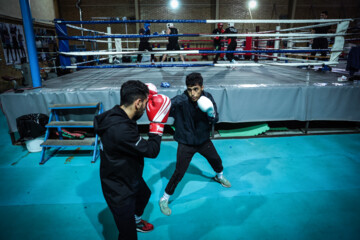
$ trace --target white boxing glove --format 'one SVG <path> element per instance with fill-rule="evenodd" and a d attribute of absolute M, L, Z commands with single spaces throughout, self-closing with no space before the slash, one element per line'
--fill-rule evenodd
<path fill-rule="evenodd" d="M 198 106 L 199 107 L 201 111 L 206 112 L 209 117 L 214 118 L 215 118 L 215 111 L 214 106 L 211 100 L 205 96 L 201 96 L 198 100 L 197 102 Z"/>

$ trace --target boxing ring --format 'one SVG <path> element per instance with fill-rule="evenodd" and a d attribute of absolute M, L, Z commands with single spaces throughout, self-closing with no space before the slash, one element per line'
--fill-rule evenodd
<path fill-rule="evenodd" d="M 304 38 L 313 38 L 324 34 L 292 33 L 282 34 L 279 29 L 274 33 L 263 33 L 237 34 L 238 37 L 254 36 L 254 38 L 271 37 L 275 40 L 275 48 L 271 50 L 264 49 L 248 50 L 234 50 L 234 54 L 269 54 L 274 60 L 262 60 L 255 62 L 242 62 L 213 64 L 212 62 L 160 63 L 153 64 L 145 63 L 136 64 L 126 63 L 114 64 L 110 63 L 93 66 L 75 65 L 67 65 L 61 67 L 79 70 L 72 73 L 43 82 L 41 88 L 26 89 L 22 92 L 6 92 L 0 96 L 2 109 L 7 119 L 10 133 L 17 132 L 16 118 L 26 114 L 35 113 L 49 114 L 49 106 L 53 104 L 78 104 L 102 101 L 105 111 L 120 103 L 120 87 L 125 81 L 133 79 L 155 84 L 159 92 L 172 98 L 186 89 L 185 82 L 186 75 L 192 72 L 200 72 L 204 79 L 205 90 L 212 94 L 218 106 L 220 122 L 232 123 L 242 122 L 288 121 L 292 120 L 305 121 L 360 121 L 360 85 L 355 82 L 339 82 L 338 79 L 342 74 L 326 71 L 315 72 L 310 66 L 336 65 L 343 46 L 345 32 L 350 20 L 329 20 L 330 24 L 338 23 L 337 34 L 326 34 L 339 42 L 327 51 L 331 52 L 329 61 L 286 58 L 282 54 L 287 53 L 304 53 L 319 52 L 319 50 L 301 49 L 280 49 L 279 44 L 279 37 L 284 37 L 293 41 Z M 70 56 L 94 56 L 111 58 L 118 55 L 154 54 L 158 56 L 165 53 L 176 54 L 206 54 L 227 53 L 227 51 L 194 50 L 168 51 L 159 50 L 151 52 L 139 51 L 128 51 L 124 49 L 114 49 L 109 45 L 109 51 L 65 52 L 60 52 L 61 56 L 66 59 Z M 111 38 L 142 38 L 144 35 L 114 35 L 109 32 L 101 36 L 84 36 L 72 37 L 65 35 L 59 36 L 59 39 L 88 40 L 94 41 L 102 38 L 109 38 L 107 43 L 112 42 Z M 217 35 L 193 34 L 178 34 L 179 37 L 213 37 Z M 132 22 L 146 22 L 157 23 L 170 22 L 170 20 L 133 20 Z M 236 23 L 249 20 L 215 20 L 201 23 L 232 22 Z M 129 21 L 97 21 L 102 24 L 131 22 Z M 79 24 L 81 21 L 58 21 L 59 24 Z M 137 122 L 141 124 L 148 124 L 148 119 L 144 116 Z M 151 38 L 167 37 L 170 35 L 146 35 Z M 194 20 L 172 20 L 172 22 L 186 22 L 193 23 Z M 170 84 L 169 88 L 160 87 L 162 82 L 166 82 Z M 319 22 L 319 20 L 302 20 L 302 23 Z M 278 24 L 280 20 L 267 20 Z M 170 117 L 168 124 L 173 123 Z M 297 20 L 282 20 L 286 22 Z"/>
<path fill-rule="evenodd" d="M 1 95 L 2 108 L 7 118 L 10 132 L 16 132 L 16 118 L 29 113 L 40 113 L 49 114 L 48 107 L 59 102 L 63 104 L 73 104 L 102 101 L 105 109 L 109 109 L 114 105 L 120 103 L 120 87 L 126 80 L 135 79 L 153 83 L 158 87 L 159 93 L 172 97 L 183 92 L 185 88 L 185 76 L 192 72 L 200 72 L 203 76 L 205 89 L 211 93 L 217 103 L 221 122 L 251 122 L 296 120 L 303 121 L 323 120 L 346 121 L 360 121 L 360 92 L 360 85 L 352 82 L 339 83 L 337 79 L 341 74 L 326 72 L 326 73 L 290 67 L 276 66 L 255 66 L 231 70 L 224 68 L 212 68 L 196 67 L 184 69 L 180 68 L 153 68 L 109 69 L 100 72 L 96 69 L 86 69 L 46 81 L 41 89 L 26 90 L 22 93 L 11 92 Z M 170 88 L 160 88 L 161 82 L 170 82 Z M 149 123 L 145 115 L 137 123 L 144 124 Z"/>

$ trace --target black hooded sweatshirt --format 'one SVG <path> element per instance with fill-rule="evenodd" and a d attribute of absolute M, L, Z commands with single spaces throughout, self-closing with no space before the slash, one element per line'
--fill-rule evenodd
<path fill-rule="evenodd" d="M 171 99 L 171 103 L 170 116 L 174 118 L 174 122 L 175 130 L 174 138 L 177 142 L 188 145 L 200 145 L 206 141 L 210 138 L 211 123 L 217 122 L 219 118 L 216 104 L 211 94 L 207 92 L 203 91 L 202 96 L 205 96 L 211 100 L 214 106 L 216 115 L 215 114 L 215 119 L 207 117 L 207 113 L 202 112 L 198 107 L 197 102 L 193 102 L 189 96 L 186 89 L 182 95 L 178 95 Z"/>
<path fill-rule="evenodd" d="M 94 129 L 101 139 L 102 147 L 100 154 L 101 161 L 100 166 L 100 175 L 103 193 L 105 198 L 109 205 L 113 205 L 118 206 L 125 199 L 137 193 L 139 181 L 142 177 L 144 165 L 144 157 L 153 158 L 157 157 L 160 150 L 161 136 L 148 133 L 150 139 L 146 140 L 141 137 L 138 131 L 138 127 L 136 121 L 130 119 L 125 112 L 118 104 L 111 109 L 99 115 L 94 118 Z"/>

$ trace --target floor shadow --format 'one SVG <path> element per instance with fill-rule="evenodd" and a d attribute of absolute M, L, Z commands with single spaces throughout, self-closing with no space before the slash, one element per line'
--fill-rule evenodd
<path fill-rule="evenodd" d="M 151 222 L 158 227 L 167 226 L 167 239 L 180 239 L 208 239 L 212 232 L 217 234 L 222 233 L 221 238 L 234 239 L 234 234 L 225 230 L 240 228 L 243 223 L 250 217 L 255 210 L 259 208 L 267 201 L 266 196 L 255 194 L 251 191 L 253 188 L 253 184 L 243 179 L 247 175 L 255 172 L 263 176 L 271 176 L 272 172 L 266 167 L 271 163 L 271 158 L 263 158 L 259 159 L 249 159 L 230 166 L 225 171 L 227 176 L 233 185 L 230 189 L 223 188 L 217 183 L 212 180 L 212 176 L 208 176 L 195 165 L 190 164 L 187 173 L 192 175 L 185 175 L 183 179 L 179 184 L 169 203 L 173 211 L 171 217 L 170 221 L 168 216 L 158 217 Z M 178 198 L 187 183 L 193 182 L 194 186 L 200 181 L 208 181 L 208 184 L 196 191 L 192 191 L 185 196 Z M 175 163 L 171 163 L 163 170 L 160 173 L 161 178 L 169 179 L 175 168 Z M 181 231 L 178 226 L 179 221 L 186 223 L 186 231 Z"/>
<path fill-rule="evenodd" d="M 171 198 L 170 202 L 177 198 L 181 193 L 187 183 L 192 182 L 198 182 L 200 181 L 205 182 L 209 182 L 213 181 L 212 178 L 213 176 L 206 175 L 203 171 L 196 166 L 190 163 L 190 164 L 186 172 L 184 177 L 180 182 Z M 162 188 L 161 195 L 162 195 L 166 187 L 166 186 L 175 170 L 176 164 L 176 162 L 171 162 L 166 168 L 162 170 L 158 173 L 154 174 L 147 182 L 148 185 L 151 190 L 154 191 L 153 187 L 158 180 L 159 182 L 159 179 L 165 179 L 167 180 L 165 184 Z M 190 174 L 195 176 L 190 177 L 188 176 Z"/>
<path fill-rule="evenodd" d="M 77 190 L 77 194 L 82 198 L 83 210 L 88 219 L 92 226 L 96 231 L 100 239 L 110 240 L 117 239 L 118 232 L 113 216 L 104 199 L 102 193 L 99 172 L 98 166 L 91 169 L 92 173 L 90 174 L 88 178 L 78 185 Z"/>
<path fill-rule="evenodd" d="M 190 164 L 187 172 L 182 180 L 178 185 L 176 189 L 169 202 L 169 204 L 173 203 L 175 200 L 177 205 L 179 203 L 176 201 L 184 202 L 191 201 L 193 197 L 195 198 L 209 195 L 213 191 L 215 186 L 217 192 L 219 188 L 217 188 L 218 183 L 215 182 L 212 175 L 207 175 L 201 170 L 197 166 Z M 229 190 L 240 194 L 241 192 L 250 190 L 250 193 L 253 187 L 251 183 L 242 179 L 247 175 L 255 172 L 260 175 L 265 176 L 269 176 L 273 173 L 267 167 L 270 163 L 272 158 L 262 158 L 260 159 L 251 159 L 239 162 L 239 163 L 228 167 L 224 166 L 225 167 L 224 172 L 229 181 L 232 183 L 232 187 Z M 214 185 L 207 185 L 201 189 L 195 192 L 190 193 L 193 196 L 188 199 L 179 198 L 183 190 L 188 183 L 196 184 L 200 182 L 207 182 L 216 184 Z M 167 168 L 160 172 L 160 177 L 165 178 L 169 180 L 175 168 L 176 163 L 170 163 Z M 194 175 L 189 177 L 189 174 Z M 220 187 L 220 190 L 225 190 Z M 166 185 L 162 187 L 165 189 Z M 185 198 L 188 198 L 186 195 Z"/>
<path fill-rule="evenodd" d="M 105 240 L 112 240 L 117 239 L 118 235 L 118 231 L 116 225 L 114 221 L 113 216 L 109 208 L 107 207 L 106 206 L 98 215 L 98 221 L 102 226 L 102 231 L 101 233 Z"/>
<path fill-rule="evenodd" d="M 212 232 L 222 232 L 221 239 L 234 239 L 234 232 L 223 230 L 228 229 L 241 228 L 241 226 L 252 213 L 266 202 L 266 197 L 262 196 L 236 196 L 238 197 L 226 198 L 211 198 L 199 199 L 186 204 L 186 208 L 188 211 L 180 213 L 173 212 L 170 219 L 166 216 L 161 217 L 153 220 L 153 224 L 158 227 L 166 225 L 167 229 L 168 239 L 212 239 L 210 238 Z M 178 223 L 186 223 L 186 230 L 179 228 Z"/>

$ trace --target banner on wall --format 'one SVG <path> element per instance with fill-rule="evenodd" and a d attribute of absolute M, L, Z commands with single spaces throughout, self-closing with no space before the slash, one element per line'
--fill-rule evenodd
<path fill-rule="evenodd" d="M 27 53 L 24 34 L 23 27 L 22 25 L 11 24 L 7 23 L 1 23 L 0 21 L 1 40 L 3 48 L 5 60 L 7 65 L 18 64 L 28 62 L 28 58 Z"/>

